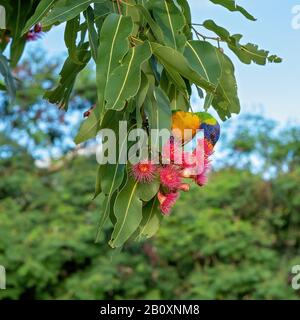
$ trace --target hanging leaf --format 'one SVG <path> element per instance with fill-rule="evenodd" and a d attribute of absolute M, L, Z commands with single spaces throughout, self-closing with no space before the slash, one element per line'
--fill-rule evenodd
<path fill-rule="evenodd" d="M 101 188 L 102 192 L 105 196 L 105 200 L 102 212 L 101 213 L 101 217 L 98 225 L 96 238 L 96 242 L 98 242 L 100 233 L 103 227 L 106 223 L 109 216 L 110 210 L 111 197 L 112 197 L 114 193 L 120 186 L 123 180 L 124 176 L 124 171 L 125 167 L 124 164 L 120 164 L 119 161 L 116 165 L 112 164 L 101 165 L 99 171 L 101 178 Z"/>
<path fill-rule="evenodd" d="M 96 61 L 97 91 L 98 101 L 95 109 L 91 113 L 89 117 L 83 122 L 75 139 L 76 144 L 95 137 L 101 126 L 101 119 L 103 115 L 105 103 L 105 90 L 108 82 L 109 76 L 112 72 L 120 63 L 120 61 L 129 50 L 129 44 L 128 37 L 131 33 L 133 28 L 133 24 L 130 17 L 125 17 L 115 14 L 111 14 L 106 17 L 101 30 L 100 37 L 100 42 L 97 55 L 100 58 Z"/>
<path fill-rule="evenodd" d="M 150 58 L 151 54 L 151 50 L 149 42 L 145 42 L 145 43 L 136 47 L 131 48 L 129 52 L 119 67 L 115 69 L 109 77 L 108 82 L 105 93 L 105 99 L 107 102 L 106 109 L 122 110 L 128 100 L 136 95 L 140 86 L 141 78 L 141 64 L 145 61 Z"/>
<path fill-rule="evenodd" d="M 73 63 L 81 65 L 83 62 L 79 60 L 78 55 L 77 57 L 78 52 L 76 44 L 77 36 L 77 32 L 78 34 L 80 23 L 79 19 L 80 20 L 79 16 L 73 19 L 69 20 L 66 24 L 64 36 L 65 43 L 68 50 L 69 56 Z"/>
<path fill-rule="evenodd" d="M 15 6 L 14 10 L 8 18 L 7 24 L 9 24 L 10 34 L 12 36 L 12 40 L 10 44 L 10 67 L 12 68 L 16 67 L 23 53 L 25 47 L 26 41 L 26 37 L 21 37 L 21 33 L 24 26 L 26 24 L 27 16 L 30 16 L 32 13 L 32 2 L 23 1 L 14 1 L 14 6 Z"/>
<path fill-rule="evenodd" d="M 35 24 L 39 23 L 44 16 L 48 13 L 56 0 L 41 0 L 38 4 L 35 11 L 33 16 L 28 20 L 25 26 L 22 31 L 22 35 L 23 35 L 31 29 Z"/>
<path fill-rule="evenodd" d="M 141 109 L 145 101 L 150 85 L 148 79 L 148 78 L 142 71 L 141 78 L 141 84 L 136 99 L 136 115 L 137 127 L 140 128 L 142 127 L 143 123 L 143 121 L 141 113 Z"/>
<path fill-rule="evenodd" d="M 145 207 L 143 207 L 143 217 L 140 225 L 138 230 L 138 234 L 135 240 L 139 240 L 148 239 L 154 236 L 157 232 L 160 226 L 161 221 L 163 217 L 159 209 L 159 203 L 157 199 L 157 197 L 156 197 L 149 201 Z"/>
<path fill-rule="evenodd" d="M 230 117 L 231 113 L 239 113 L 240 109 L 240 105 L 237 92 L 237 86 L 234 74 L 234 69 L 228 57 L 222 54 L 220 50 L 209 43 L 205 41 L 188 41 L 185 50 L 184 54 L 186 58 L 195 71 L 196 71 L 210 82 L 216 85 L 216 91 L 213 93 L 208 93 L 205 100 L 205 109 L 208 109 L 212 105 L 217 111 L 222 119 Z"/>
<path fill-rule="evenodd" d="M 115 4 L 115 3 L 109 0 L 104 1 L 106 2 L 100 3 L 94 3 L 94 13 L 93 11 L 95 18 L 95 24 L 98 30 L 98 32 L 99 34 L 106 16 L 113 12 L 117 12 L 113 9 Z"/>
<path fill-rule="evenodd" d="M 240 104 L 237 91 L 237 85 L 236 80 L 234 74 L 234 67 L 230 59 L 224 54 L 219 51 L 218 53 L 219 59 L 221 63 L 222 72 L 221 77 L 218 84 L 215 95 L 209 96 L 208 94 L 207 99 L 211 100 L 205 104 L 209 105 L 211 105 L 215 108 L 219 115 L 222 120 L 225 120 L 230 117 L 232 113 L 238 114 L 240 111 Z"/>
<path fill-rule="evenodd" d="M 95 189 L 94 195 L 93 197 L 93 201 L 102 191 L 101 184 L 102 174 L 101 165 L 99 165 L 98 168 L 96 176 Z"/>
<path fill-rule="evenodd" d="M 96 186 L 95 195 L 101 188 L 101 192 L 105 195 L 105 201 L 103 209 L 101 213 L 101 217 L 99 222 L 97 231 L 96 242 L 98 242 L 100 233 L 108 218 L 110 213 L 113 194 L 117 191 L 121 184 L 124 179 L 124 174 L 125 166 L 122 157 L 123 154 L 127 154 L 127 136 L 131 130 L 131 128 L 126 136 L 122 137 L 118 135 L 119 129 L 119 122 L 121 119 L 122 115 L 111 110 L 106 113 L 104 120 L 103 121 L 106 129 L 110 129 L 114 131 L 116 136 L 116 153 L 117 157 L 115 165 L 112 163 L 102 164 L 99 166 L 98 171 L 99 176 L 97 179 L 101 185 L 98 185 L 96 180 Z"/>
<path fill-rule="evenodd" d="M 86 10 L 88 6 L 92 3 L 102 3 L 106 1 L 104 0 L 59 0 L 57 1 L 56 1 L 49 14 L 42 19 L 41 23 L 43 27 L 47 27 L 52 25 L 56 23 L 61 23 L 70 20 L 74 18 L 82 12 Z"/>
<path fill-rule="evenodd" d="M 142 202 L 139 197 L 139 193 L 138 182 L 134 181 L 131 177 L 128 177 L 128 180 L 125 186 L 117 196 L 114 206 L 114 213 L 117 220 L 109 243 L 112 248 L 121 247 L 130 237 L 136 231 L 140 224 L 142 220 Z"/>
<path fill-rule="evenodd" d="M 283 60 L 275 55 L 269 56 L 269 51 L 264 50 L 258 48 L 258 46 L 250 43 L 243 45 L 240 44 L 240 40 L 242 39 L 242 35 L 238 34 L 231 36 L 229 32 L 224 28 L 217 25 L 214 21 L 210 20 L 206 20 L 203 24 L 204 27 L 213 32 L 217 34 L 220 38 L 220 40 L 226 42 L 228 46 L 244 64 L 251 64 L 251 62 L 261 65 L 266 65 L 267 61 L 277 63 L 279 63 Z"/>
<path fill-rule="evenodd" d="M 153 34 L 156 39 L 158 43 L 163 44 L 164 42 L 164 37 L 161 29 L 160 28 L 153 19 L 151 15 L 147 9 L 142 5 L 136 5 L 136 9 L 137 7 L 141 12 L 145 19 L 149 25 Z"/>
<path fill-rule="evenodd" d="M 217 4 L 222 6 L 233 12 L 239 11 L 237 12 L 239 12 L 248 19 L 252 21 L 256 21 L 256 18 L 254 17 L 247 11 L 242 7 L 238 5 L 237 5 L 235 0 L 209 0 L 215 4 Z"/>
<path fill-rule="evenodd" d="M 123 4 L 122 9 L 123 7 L 123 14 L 126 16 L 131 17 L 132 20 L 134 25 L 132 33 L 132 35 L 137 36 L 141 25 L 142 19 L 142 15 L 139 9 L 135 6 L 136 2 L 135 0 L 126 0 L 128 1 L 121 3 Z"/>
<path fill-rule="evenodd" d="M 219 82 L 222 72 L 221 61 L 220 63 L 218 49 L 212 45 L 208 42 L 204 41 L 188 41 L 186 44 L 184 55 L 189 62 L 191 66 L 196 72 L 200 74 L 208 81 L 212 83 L 217 86 Z M 208 92 L 205 101 L 205 109 L 209 108 L 212 102 L 213 96 L 217 93 L 212 93 Z M 219 94 L 223 94 L 223 91 L 218 91 Z"/>
<path fill-rule="evenodd" d="M 155 55 L 161 64 L 165 67 L 167 71 L 175 82 L 175 83 L 179 83 L 177 82 L 178 77 L 182 76 L 189 80 L 193 83 L 203 88 L 208 92 L 214 92 L 215 88 L 212 82 L 207 81 L 204 77 L 193 70 L 184 56 L 179 52 L 169 47 L 162 46 L 155 43 L 151 43 L 152 47 L 154 55 Z"/>
<path fill-rule="evenodd" d="M 5 90 L 6 88 L 11 98 L 14 99 L 15 97 L 16 92 L 16 88 L 13 77 L 10 70 L 9 66 L 8 61 L 4 55 L 0 52 L 0 72 L 4 79 L 6 85 Z"/>
<path fill-rule="evenodd" d="M 120 61 L 129 50 L 129 45 L 128 36 L 132 33 L 133 27 L 132 19 L 129 17 L 123 17 L 119 15 L 115 14 L 110 14 L 105 20 L 103 26 L 101 30 L 100 39 L 99 51 L 98 52 L 99 59 L 97 62 L 97 89 L 99 108 L 103 110 L 105 103 L 104 96 L 105 98 L 105 91 L 108 83 L 109 77 L 113 70 L 119 67 Z"/>
<path fill-rule="evenodd" d="M 64 64 L 60 73 L 60 81 L 58 86 L 53 90 L 48 91 L 44 94 L 44 98 L 48 100 L 51 104 L 52 103 L 58 104 L 59 108 L 63 108 L 67 109 L 69 101 L 75 82 L 77 76 L 79 72 L 83 69 L 90 59 L 91 56 L 84 46 L 80 49 L 78 49 L 78 58 L 82 63 L 81 65 L 74 63 L 70 57 L 67 58 Z"/>
<path fill-rule="evenodd" d="M 149 124 L 151 129 L 166 129 L 171 130 L 171 115 L 170 102 L 168 98 L 160 88 L 155 88 L 155 90 L 152 97 L 147 97 L 145 103 L 145 111 L 149 120 Z"/>
<path fill-rule="evenodd" d="M 155 88 L 152 96 L 146 98 L 145 105 L 145 112 L 148 118 L 149 122 L 150 129 L 157 129 L 161 130 L 164 129 L 170 132 L 171 128 L 171 113 L 170 102 L 168 98 L 164 92 L 159 88 Z M 154 135 L 154 132 L 152 132 L 151 139 L 151 145 L 161 152 L 162 148 L 162 144 L 160 140 L 159 132 L 157 132 L 157 135 Z"/>
<path fill-rule="evenodd" d="M 186 22 L 185 26 L 183 30 L 185 35 L 187 38 L 187 40 L 192 40 L 193 36 L 191 29 L 192 22 L 191 11 L 189 4 L 187 0 L 177 0 L 177 2 L 181 8 L 182 11 L 184 15 Z"/>
<path fill-rule="evenodd" d="M 94 25 L 94 21 L 95 17 L 94 18 L 94 13 L 93 9 L 89 6 L 86 11 L 85 13 L 87 24 L 88 30 L 89 40 L 91 51 L 92 56 L 95 62 L 97 61 L 97 57 L 98 41 L 98 35 Z"/>
<path fill-rule="evenodd" d="M 190 105 L 190 103 L 188 97 L 178 90 L 177 89 L 174 85 L 172 85 L 169 92 L 170 99 L 171 105 L 172 110 L 176 110 L 189 111 Z"/>
<path fill-rule="evenodd" d="M 185 48 L 184 55 L 187 60 L 192 68 L 206 80 L 212 84 L 217 85 L 222 71 L 220 62 L 218 58 L 218 49 L 212 45 L 208 42 L 204 41 L 187 41 Z"/>
<path fill-rule="evenodd" d="M 11 43 L 10 52 L 10 64 L 12 68 L 16 67 L 24 51 L 26 40 L 22 38 L 18 38 L 20 39 L 15 40 Z"/>
<path fill-rule="evenodd" d="M 137 95 L 136 104 L 137 102 L 136 108 L 139 109 L 141 108 L 144 102 L 149 89 L 150 85 L 148 78 L 144 73 L 143 71 L 141 74 L 141 84 Z"/>
<path fill-rule="evenodd" d="M 152 10 L 155 21 L 163 32 L 164 38 L 164 44 L 175 49 L 175 50 L 182 51 L 186 41 L 186 38 L 183 32 L 186 22 L 185 18 L 181 10 L 173 2 L 165 0 L 156 0 L 151 2 L 150 7 Z"/>
<path fill-rule="evenodd" d="M 139 195 L 140 199 L 146 202 L 150 201 L 150 200 L 156 196 L 160 186 L 158 179 L 156 179 L 150 183 L 139 183 L 138 187 L 139 191 Z"/>
<path fill-rule="evenodd" d="M 164 92 L 159 88 L 158 87 L 154 89 L 154 99 L 156 107 L 156 125 L 155 127 L 159 129 L 166 129 L 170 131 L 171 129 L 171 115 L 170 102 L 168 98 Z"/>

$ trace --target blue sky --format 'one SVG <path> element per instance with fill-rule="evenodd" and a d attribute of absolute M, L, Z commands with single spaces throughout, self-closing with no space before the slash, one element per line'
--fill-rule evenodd
<path fill-rule="evenodd" d="M 242 108 L 242 112 L 263 112 L 266 116 L 277 120 L 283 124 L 287 121 L 300 122 L 300 110 L 299 106 L 300 94 L 299 82 L 300 74 L 300 29 L 296 30 L 292 28 L 292 20 L 294 16 L 291 9 L 296 5 L 300 5 L 300 0 L 240 0 L 236 2 L 243 6 L 257 18 L 256 22 L 249 21 L 238 13 L 231 13 L 219 6 L 213 5 L 207 0 L 189 0 L 192 10 L 193 22 L 200 23 L 207 19 L 214 19 L 216 23 L 227 28 L 232 33 L 240 33 L 244 35 L 244 43 L 252 42 L 280 56 L 284 59 L 282 64 L 269 64 L 264 67 L 253 64 L 249 66 L 241 64 L 237 58 L 226 49 L 226 53 L 230 55 L 236 67 L 236 74 Z M 52 54 L 59 54 L 65 51 L 65 47 L 63 39 L 63 27 L 59 26 L 47 34 L 41 41 L 48 52 Z"/>

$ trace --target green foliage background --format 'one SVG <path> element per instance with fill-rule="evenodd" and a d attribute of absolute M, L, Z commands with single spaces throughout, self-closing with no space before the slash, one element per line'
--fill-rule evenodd
<path fill-rule="evenodd" d="M 205 189 L 196 188 L 182 196 L 171 216 L 163 220 L 161 228 L 155 239 L 142 243 L 130 243 L 120 252 L 108 248 L 103 237 L 101 244 L 94 244 L 96 225 L 101 212 L 97 202 L 91 202 L 94 185 L 94 158 L 80 157 L 68 162 L 59 170 L 42 170 L 35 167 L 31 158 L 23 153 L 16 153 L 14 157 L 1 160 L 0 201 L 0 262 L 7 268 L 7 289 L 0 292 L 1 298 L 10 299 L 22 298 L 27 299 L 142 299 L 150 298 L 185 299 L 299 299 L 299 292 L 292 290 L 290 283 L 291 277 L 290 272 L 292 265 L 299 264 L 300 196 L 298 190 L 300 179 L 299 167 L 283 173 L 268 181 L 246 169 L 237 169 L 227 166 L 212 175 L 211 181 Z M 111 233 L 107 228 L 106 238 Z"/>

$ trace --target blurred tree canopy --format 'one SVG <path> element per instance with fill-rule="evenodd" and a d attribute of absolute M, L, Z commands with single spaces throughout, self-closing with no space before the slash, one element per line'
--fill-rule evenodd
<path fill-rule="evenodd" d="M 14 75 L 18 87 L 15 101 L 11 104 L 9 95 L 4 92 L 0 95 L 0 155 L 4 156 L 10 153 L 10 148 L 17 142 L 36 158 L 56 158 L 65 154 L 71 150 L 74 146 L 73 139 L 79 127 L 79 121 L 83 119 L 84 112 L 90 108 L 96 99 L 96 88 L 93 80 L 92 65 L 85 69 L 77 80 L 74 91 L 70 100 L 70 111 L 67 113 L 57 108 L 44 99 L 43 100 L 44 91 L 54 85 L 62 63 L 62 59 L 55 57 L 48 57 L 43 49 L 33 46 L 27 53 L 22 61 L 14 70 Z"/>

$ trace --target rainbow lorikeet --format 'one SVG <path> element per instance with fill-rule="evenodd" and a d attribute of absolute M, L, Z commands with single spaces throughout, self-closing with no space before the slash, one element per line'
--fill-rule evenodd
<path fill-rule="evenodd" d="M 214 146 L 216 144 L 220 137 L 220 126 L 216 119 L 208 113 L 206 112 L 199 112 L 194 114 L 199 117 L 200 121 L 200 126 L 199 128 L 204 130 L 204 138 L 208 141 Z"/>
<path fill-rule="evenodd" d="M 185 143 L 191 140 L 195 135 L 197 129 L 204 129 L 204 137 L 206 141 L 210 143 L 213 147 L 217 142 L 220 136 L 220 126 L 216 119 L 207 112 L 198 112 L 196 113 L 180 111 L 175 111 L 172 115 L 172 131 L 174 135 L 181 139 Z M 190 135 L 184 135 L 184 129 L 190 129 Z"/>

